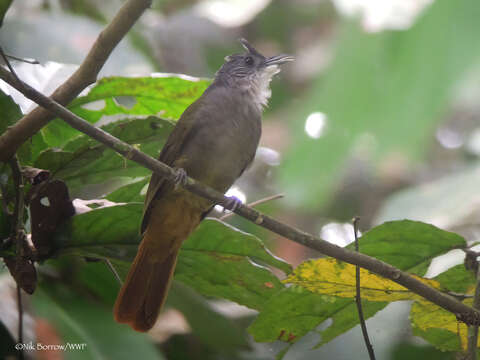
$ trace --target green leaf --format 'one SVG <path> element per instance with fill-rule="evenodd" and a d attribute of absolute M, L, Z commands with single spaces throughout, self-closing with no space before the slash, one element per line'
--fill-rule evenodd
<path fill-rule="evenodd" d="M 182 247 L 182 253 L 208 252 L 213 253 L 227 254 L 239 256 L 247 256 L 252 260 L 260 264 L 268 265 L 279 269 L 288 274 L 292 271 L 291 266 L 287 263 L 271 254 L 259 238 L 247 233 L 241 231 L 219 220 L 212 218 L 208 218 L 200 224 L 200 225 L 188 239 L 184 243 Z"/>
<path fill-rule="evenodd" d="M 101 79 L 93 89 L 89 92 L 87 96 L 77 98 L 71 103 L 70 108 L 81 116 L 81 111 L 85 111 L 84 114 L 97 115 L 99 120 L 101 115 L 125 114 L 138 115 L 160 115 L 165 118 L 172 119 L 178 119 L 188 105 L 189 105 L 201 95 L 210 84 L 209 80 L 190 77 L 171 75 L 172 76 L 158 77 L 128 78 L 129 77 L 110 77 Z M 106 100 L 106 108 L 100 111 L 86 110 L 81 106 L 99 100 Z M 128 97 L 134 97 L 134 104 L 129 108 L 118 103 L 114 98 L 119 96 Z M 87 118 L 92 119 L 92 116 L 86 116 Z"/>
<path fill-rule="evenodd" d="M 414 327 L 412 331 L 413 335 L 421 337 L 429 343 L 437 346 L 436 347 L 442 351 L 458 351 L 462 349 L 458 336 L 452 336 L 452 333 L 446 330 L 442 329 L 431 329 L 427 331 L 423 331 L 419 329 Z"/>
<path fill-rule="evenodd" d="M 435 279 L 439 282 L 443 289 L 447 289 L 454 292 L 459 293 L 467 293 L 467 291 L 471 290 L 476 283 L 475 277 L 471 271 L 466 271 L 464 264 L 460 264 L 451 268 L 435 277 Z"/>
<path fill-rule="evenodd" d="M 143 202 L 145 197 L 145 192 L 143 195 L 141 192 L 145 187 L 149 181 L 150 177 L 146 177 L 139 180 L 119 188 L 107 196 L 106 199 L 111 201 L 120 203 L 121 202 Z"/>
<path fill-rule="evenodd" d="M 209 85 L 211 81 L 201 79 L 172 75 L 163 77 L 142 77 L 138 78 L 116 77 L 103 78 L 92 88 L 88 94 L 72 101 L 68 108 L 73 112 L 91 123 L 95 123 L 104 117 L 115 118 L 124 115 L 135 117 L 142 116 L 159 116 L 166 119 L 177 120 L 186 108 L 200 96 Z M 59 119 L 55 119 L 46 126 L 42 131 L 47 142 L 51 146 L 62 146 L 70 139 L 79 133 Z"/>
<path fill-rule="evenodd" d="M 236 353 L 241 348 L 248 348 L 248 342 L 246 338 L 246 334 L 231 320 L 213 310 L 206 301 L 192 290 L 178 282 L 174 282 L 169 292 L 167 304 L 176 308 L 185 316 L 195 335 L 205 344 L 223 353 L 232 354 Z"/>
<path fill-rule="evenodd" d="M 140 239 L 139 229 L 140 227 L 140 221 L 143 211 L 143 204 L 137 203 L 99 208 L 85 213 L 73 216 L 62 225 L 57 231 L 53 239 L 55 246 L 60 253 L 70 253 L 83 256 L 101 258 L 105 257 L 125 261 L 131 261 L 135 256 Z"/>
<path fill-rule="evenodd" d="M 312 293 L 296 285 L 284 289 L 273 297 L 267 302 L 266 307 L 257 317 L 248 330 L 257 342 L 272 342 L 278 340 L 288 341 L 291 342 L 295 341 L 316 327 L 331 316 L 338 308 L 339 303 L 348 304 L 348 300 L 322 295 Z"/>
<path fill-rule="evenodd" d="M 196 335 L 202 343 L 223 353 L 233 354 L 241 348 L 248 348 L 248 343 L 243 332 L 234 322 L 213 310 L 205 300 L 191 289 L 178 282 L 174 281 L 168 295 L 166 307 L 172 307 L 182 312 L 191 328 L 194 335 Z M 82 258 L 71 256 L 64 256 L 54 260 L 48 260 L 49 267 L 55 267 L 61 274 L 68 274 L 70 288 L 80 292 L 87 290 L 88 294 L 92 294 L 104 304 L 110 307 L 114 304 L 120 286 L 112 273 L 108 268 L 104 261 L 86 262 Z M 127 264 L 113 261 L 113 265 L 124 279 L 128 268 Z"/>
<path fill-rule="evenodd" d="M 412 306 L 409 318 L 410 318 L 414 335 L 420 336 L 440 350 L 445 351 L 457 351 L 466 348 L 467 340 L 467 327 L 463 322 L 458 322 L 455 315 L 432 303 L 424 301 L 416 301 Z M 445 291 L 451 291 L 463 294 L 472 294 L 476 284 L 476 280 L 472 273 L 466 270 L 463 264 L 460 264 L 451 268 L 435 277 L 434 279 L 439 282 Z M 472 306 L 473 301 L 471 297 L 462 301 L 469 306 Z"/>
<path fill-rule="evenodd" d="M 392 360 L 402 360 L 406 359 L 413 360 L 423 360 L 427 359 L 444 360 L 453 360 L 454 356 L 452 353 L 440 351 L 431 346 L 426 346 L 423 344 L 412 343 L 406 339 L 401 342 L 396 343 L 393 347 L 392 354 L 390 358 Z"/>
<path fill-rule="evenodd" d="M 3 24 L 3 20 L 6 13 L 10 6 L 13 1 L 14 0 L 0 0 L 0 28 Z M 0 132 L 1 134 L 1 130 Z"/>
<path fill-rule="evenodd" d="M 462 349 L 462 344 L 466 345 L 467 341 L 467 326 L 463 323 L 457 321 L 455 315 L 429 302 L 423 301 L 424 302 L 416 301 L 412 306 L 409 318 L 410 318 L 413 332 L 414 335 L 422 337 L 431 344 L 443 351 L 457 351 Z M 471 306 L 471 301 L 469 305 Z"/>
<path fill-rule="evenodd" d="M 333 312 L 331 318 L 333 322 L 327 329 L 320 331 L 321 341 L 314 347 L 317 348 L 325 344 L 359 324 L 358 315 L 358 310 L 356 305 L 354 302 L 350 302 L 343 307 L 332 307 Z M 364 318 L 368 319 L 375 315 L 379 311 L 383 309 L 388 303 L 362 301 L 362 306 Z"/>
<path fill-rule="evenodd" d="M 293 344 L 294 343 L 290 343 L 286 346 L 276 354 L 275 359 L 276 360 L 282 360 L 286 354 L 290 349 Z"/>
<path fill-rule="evenodd" d="M 87 258 L 71 255 L 65 255 L 47 259 L 45 264 L 51 271 L 53 268 L 60 278 L 65 278 L 69 280 L 66 285 L 72 291 L 84 294 L 88 294 L 88 298 L 96 301 L 108 307 L 113 307 L 114 302 L 120 288 L 120 284 L 106 263 L 103 259 L 97 259 Z"/>
<path fill-rule="evenodd" d="M 250 234 L 245 233 L 215 219 L 206 219 L 186 241 L 182 246 L 177 266 L 176 279 L 189 285 L 204 295 L 225 298 L 257 310 L 261 309 L 268 299 L 285 286 L 267 269 L 258 265 L 252 264 L 252 260 L 259 264 L 267 265 L 278 268 L 287 273 L 291 271 L 290 265 L 272 255 L 258 238 Z"/>
<path fill-rule="evenodd" d="M 278 340 L 290 342 L 295 342 L 328 319 L 332 320 L 331 324 L 324 329 L 315 330 L 322 336 L 319 347 L 358 324 L 358 314 L 355 303 L 349 300 L 325 295 L 315 294 L 301 287 L 295 285 L 283 290 L 270 299 L 266 306 L 266 310 L 260 313 L 248 330 L 257 342 L 272 342 Z M 387 305 L 387 303 L 362 301 L 365 318 L 370 317 Z"/>
<path fill-rule="evenodd" d="M 268 269 L 259 265 L 259 263 L 275 267 L 285 272 L 290 272 L 290 266 L 281 260 L 273 256 L 255 236 L 244 233 L 215 219 L 206 219 L 184 243 L 180 252 L 175 275 L 177 279 L 191 286 L 204 295 L 226 298 L 255 309 L 261 309 L 266 301 L 285 286 Z M 59 253 L 72 253 L 76 255 L 101 258 L 105 257 L 117 260 L 116 264 L 125 270 L 135 255 L 140 238 L 138 231 L 143 205 L 131 203 L 131 204 L 100 208 L 72 217 L 58 230 L 53 240 Z"/>
<path fill-rule="evenodd" d="M 466 242 L 464 238 L 457 234 L 440 229 L 432 225 L 420 222 L 408 220 L 395 221 L 387 222 L 374 228 L 363 234 L 359 241 L 360 252 L 376 258 L 399 268 L 421 276 L 425 273 L 432 259 L 437 256 L 456 248 L 460 248 L 466 246 Z M 354 244 L 350 244 L 348 248 L 354 250 Z"/>
<path fill-rule="evenodd" d="M 314 209 L 324 205 L 334 193 L 333 188 L 337 186 L 350 156 L 354 153 L 364 158 L 376 160 L 379 164 L 387 162 L 404 161 L 408 163 L 419 161 L 426 153 L 425 143 L 432 140 L 432 129 L 443 119 L 442 114 L 446 111 L 452 90 L 479 58 L 480 48 L 471 45 L 477 42 L 476 34 L 480 33 L 480 22 L 475 14 L 480 13 L 480 1 L 467 0 L 462 2 L 434 1 L 410 29 L 403 31 L 386 31 L 375 33 L 366 33 L 356 24 L 344 23 L 338 31 L 336 54 L 329 69 L 316 80 L 308 97 L 297 107 L 297 111 L 291 117 L 295 135 L 291 142 L 292 146 L 286 155 L 280 169 L 282 187 L 289 196 L 290 204 Z M 324 133 L 319 139 L 310 138 L 304 133 L 305 120 L 310 113 L 319 111 L 325 113 L 327 117 Z M 298 186 L 298 178 L 302 179 L 302 186 Z"/>
<path fill-rule="evenodd" d="M 90 197 L 100 196 L 111 191 L 135 178 L 146 177 L 151 171 L 132 161 L 127 160 L 115 152 L 85 135 L 80 135 L 66 144 L 63 150 L 53 148 L 42 153 L 35 162 L 36 167 L 50 170 L 54 176 L 66 182 L 72 194 L 76 197 L 83 194 L 81 190 L 86 189 Z M 128 119 L 104 126 L 101 128 L 114 136 L 138 148 L 149 155 L 156 157 L 174 126 L 170 121 L 151 116 L 145 119 Z"/>
<path fill-rule="evenodd" d="M 342 334 L 359 323 L 354 300 L 313 293 L 298 286 L 292 286 L 271 298 L 250 328 L 249 331 L 257 341 L 275 341 L 283 330 L 280 340 L 289 341 L 289 337 L 296 339 L 315 329 L 319 325 L 328 318 L 332 318 L 333 322 L 327 329 L 319 331 L 322 336 L 319 346 Z M 420 275 L 424 274 L 428 266 L 433 258 L 454 248 L 465 246 L 465 240 L 459 235 L 442 230 L 428 224 L 408 220 L 385 223 L 363 234 L 359 241 L 361 252 L 391 264 L 402 270 Z M 386 306 L 388 302 L 370 302 L 362 299 L 366 320 Z M 343 282 L 338 280 L 339 285 Z"/>
<path fill-rule="evenodd" d="M 0 134 L 3 134 L 7 128 L 7 127 L 11 125 L 22 116 L 20 109 L 10 96 L 6 95 L 3 91 L 0 91 L 0 107 L 2 110 L 2 117 L 0 123 Z"/>
<path fill-rule="evenodd" d="M 2 116 L 0 120 L 0 134 L 2 134 L 12 125 L 23 116 L 18 105 L 13 100 L 11 97 L 0 91 L 0 109 L 2 109 Z M 18 157 L 23 166 L 31 164 L 32 160 L 36 153 L 46 148 L 46 145 L 41 136 L 37 136 L 21 145 L 17 152 Z"/>
<path fill-rule="evenodd" d="M 38 316 L 48 319 L 60 333 L 64 344 L 86 344 L 83 350 L 67 350 L 63 352 L 67 359 L 107 359 L 111 358 L 120 359 L 142 358 L 147 359 L 163 359 L 163 358 L 147 335 L 134 332 L 129 328 L 115 323 L 109 309 L 102 307 L 79 296 L 59 284 L 55 286 L 43 283 L 32 298 L 33 305 Z"/>

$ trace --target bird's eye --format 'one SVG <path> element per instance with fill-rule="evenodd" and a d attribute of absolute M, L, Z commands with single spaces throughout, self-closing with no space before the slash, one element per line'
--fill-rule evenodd
<path fill-rule="evenodd" d="M 253 65 L 254 61 L 252 57 L 251 56 L 247 56 L 245 59 L 245 64 L 249 66 Z"/>

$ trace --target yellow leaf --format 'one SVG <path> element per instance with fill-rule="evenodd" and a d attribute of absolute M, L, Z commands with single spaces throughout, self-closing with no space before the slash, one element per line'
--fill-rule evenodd
<path fill-rule="evenodd" d="M 418 328 L 423 331 L 426 331 L 430 329 L 441 329 L 446 330 L 452 333 L 452 336 L 457 336 L 460 341 L 462 347 L 465 351 L 467 347 L 467 340 L 468 328 L 465 323 L 457 321 L 455 315 L 432 303 L 427 301 L 416 301 L 412 306 L 410 316 L 413 326 Z M 472 305 L 472 299 L 466 299 L 464 303 L 470 306 Z M 477 347 L 480 347 L 480 337 L 477 342 Z"/>
<path fill-rule="evenodd" d="M 299 265 L 295 270 L 284 282 L 300 285 L 312 292 L 340 297 L 354 298 L 356 282 L 355 277 L 355 267 L 356 266 L 329 258 L 320 259 L 307 261 Z M 406 288 L 392 281 L 374 274 L 365 269 L 361 268 L 360 274 L 361 294 L 362 299 L 373 301 L 386 301 L 390 302 L 394 301 L 422 299 L 420 296 L 413 293 Z M 436 280 L 431 280 L 412 275 L 420 281 L 435 288 L 441 287 Z"/>

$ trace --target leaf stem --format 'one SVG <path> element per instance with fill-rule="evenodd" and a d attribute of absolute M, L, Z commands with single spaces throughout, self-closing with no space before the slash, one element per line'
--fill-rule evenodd
<path fill-rule="evenodd" d="M 109 259 L 105 258 L 106 259 L 103 259 L 105 263 L 109 269 L 114 275 L 116 279 L 120 285 L 121 287 L 123 284 L 123 282 L 121 278 L 118 273 Z"/>

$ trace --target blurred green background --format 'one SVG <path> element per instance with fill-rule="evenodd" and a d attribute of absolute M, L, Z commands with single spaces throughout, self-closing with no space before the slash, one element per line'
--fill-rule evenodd
<path fill-rule="evenodd" d="M 147 76 L 153 72 L 181 73 L 201 77 L 213 77 L 226 55 L 241 51 L 237 38 L 245 37 L 264 54 L 291 53 L 297 61 L 287 65 L 272 83 L 273 96 L 265 113 L 261 145 L 254 164 L 232 189 L 232 193 L 251 201 L 282 192 L 286 196 L 258 208 L 298 227 L 343 245 L 352 240 L 351 217 L 360 216 L 363 231 L 386 220 L 406 218 L 428 222 L 445 229 L 455 230 L 471 241 L 478 240 L 480 199 L 477 193 L 480 170 L 480 48 L 477 44 L 480 32 L 480 1 L 424 0 L 251 0 L 155 1 L 108 61 L 100 75 Z M 65 0 L 14 1 L 7 13 L 0 34 L 0 43 L 9 54 L 39 60 L 44 66 L 34 71 L 21 64 L 18 71 L 23 79 L 48 93 L 80 63 L 101 29 L 112 17 L 123 1 Z M 411 334 L 408 329 L 408 308 L 400 303 L 390 305 L 368 322 L 377 357 L 383 359 L 401 359 L 454 358 L 450 353 L 439 353 Z M 305 337 L 291 348 L 284 359 L 353 358 L 365 351 L 358 327 L 320 348 L 311 351 L 319 336 Z M 157 337 L 168 359 L 221 358 L 215 347 L 195 340 L 177 329 L 168 332 L 172 337 Z M 296 265 L 306 258 L 318 255 L 286 240 L 268 233 L 238 218 L 233 218 L 231 223 L 266 240 L 275 254 Z M 252 344 L 244 358 L 273 359 L 282 346 L 278 344 Z M 81 304 L 59 295 L 67 308 L 82 309 Z M 181 354 L 178 349 L 192 347 L 201 355 Z M 122 340 L 111 330 L 110 345 Z M 240 314 L 234 321 L 248 321 Z M 45 296 L 42 303 L 55 300 Z M 23 103 L 24 112 L 31 105 Z"/>

